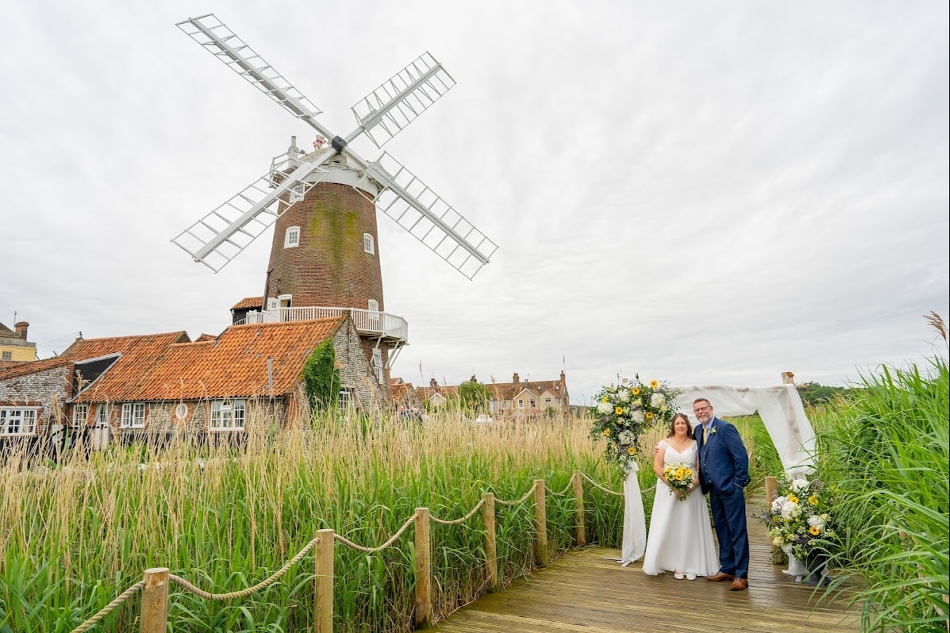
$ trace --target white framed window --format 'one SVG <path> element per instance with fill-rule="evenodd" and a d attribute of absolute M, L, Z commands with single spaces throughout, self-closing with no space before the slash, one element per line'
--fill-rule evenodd
<path fill-rule="evenodd" d="M 85 426 L 88 418 L 88 404 L 82 403 L 74 405 L 72 422 L 74 427 L 78 427 Z"/>
<path fill-rule="evenodd" d="M 373 320 L 377 320 L 379 317 L 379 302 L 375 300 L 371 299 L 367 301 L 368 311 L 368 317 Z"/>
<path fill-rule="evenodd" d="M 373 354 L 373 366 L 374 374 L 378 382 L 382 383 L 383 377 L 383 370 L 382 351 L 379 349 L 374 349 Z"/>
<path fill-rule="evenodd" d="M 274 298 L 268 298 L 267 303 L 267 309 L 270 310 L 274 310 L 278 308 L 279 307 L 279 303 L 278 299 Z"/>
<path fill-rule="evenodd" d="M 548 405 L 552 404 L 551 403 L 551 398 L 546 398 L 545 400 L 545 404 Z"/>
<path fill-rule="evenodd" d="M 374 237 L 368 233 L 364 233 L 363 238 L 364 252 L 371 254 L 375 254 L 375 248 Z"/>
<path fill-rule="evenodd" d="M 291 226 L 286 229 L 285 235 L 284 248 L 295 248 L 299 246 L 300 238 L 300 226 Z"/>
<path fill-rule="evenodd" d="M 34 435 L 36 428 L 37 407 L 20 407 L 16 408 L 0 408 L 0 435 Z"/>
<path fill-rule="evenodd" d="M 241 399 L 224 399 L 220 400 L 212 400 L 211 405 L 211 416 L 209 428 L 213 431 L 243 431 L 245 423 L 245 400 Z"/>
<path fill-rule="evenodd" d="M 353 401 L 351 391 L 345 388 L 339 392 L 338 397 L 338 408 L 342 411 L 346 411 L 350 410 Z"/>
<path fill-rule="evenodd" d="M 12 360 L 12 351 L 3 351 L 2 354 L 2 360 L 7 361 Z"/>
<path fill-rule="evenodd" d="M 125 428 L 143 428 L 145 419 L 145 403 L 122 403 L 120 427 Z"/>
<path fill-rule="evenodd" d="M 111 405 L 107 404 L 100 404 L 97 405 L 95 421 L 96 426 L 102 426 L 110 424 L 111 410 Z"/>
<path fill-rule="evenodd" d="M 179 420 L 184 420 L 188 413 L 188 406 L 182 402 L 175 406 L 174 412 L 175 418 Z"/>
<path fill-rule="evenodd" d="M 303 199 L 306 192 L 304 184 L 297 184 L 292 187 L 290 194 L 290 202 L 293 203 Z"/>
<path fill-rule="evenodd" d="M 518 407 L 519 409 L 524 408 L 524 400 L 520 399 L 518 401 Z"/>

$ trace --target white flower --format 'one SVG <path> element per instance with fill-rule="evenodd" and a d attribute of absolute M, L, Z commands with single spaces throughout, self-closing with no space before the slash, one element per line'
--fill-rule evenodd
<path fill-rule="evenodd" d="M 772 512 L 780 512 L 787 501 L 787 497 L 781 496 L 776 499 L 772 502 L 771 507 Z"/>
<path fill-rule="evenodd" d="M 796 518 L 801 514 L 801 510 L 798 504 L 790 501 L 786 501 L 782 508 L 781 513 L 783 518 L 788 519 Z"/>
<path fill-rule="evenodd" d="M 808 518 L 808 526 L 816 528 L 819 530 L 823 530 L 825 525 L 825 519 L 818 515 L 813 515 Z"/>
<path fill-rule="evenodd" d="M 631 417 L 634 422 L 639 423 L 643 423 L 645 419 L 644 412 L 640 410 L 636 410 L 631 413 Z"/>
<path fill-rule="evenodd" d="M 597 406 L 597 411 L 602 414 L 607 414 L 613 412 L 613 405 L 608 402 L 600 402 Z"/>
<path fill-rule="evenodd" d="M 806 489 L 809 485 L 808 481 L 802 478 L 796 478 L 791 482 L 790 487 L 794 492 L 800 492 Z"/>
<path fill-rule="evenodd" d="M 617 397 L 620 401 L 625 403 L 629 401 L 630 397 L 630 392 L 626 389 L 620 389 L 617 394 Z"/>
<path fill-rule="evenodd" d="M 650 399 L 650 403 L 652 407 L 657 408 L 661 406 L 661 405 L 665 403 L 665 396 L 661 393 L 653 393 Z"/>
<path fill-rule="evenodd" d="M 620 443 L 625 445 L 634 443 L 635 437 L 629 430 L 625 430 L 619 433 L 618 438 Z"/>
<path fill-rule="evenodd" d="M 634 408 L 638 408 L 642 406 L 642 400 L 641 398 L 637 398 L 633 400 L 631 404 Z"/>
<path fill-rule="evenodd" d="M 777 547 L 781 547 L 784 543 L 784 539 L 782 537 L 778 536 L 772 539 L 772 544 Z"/>

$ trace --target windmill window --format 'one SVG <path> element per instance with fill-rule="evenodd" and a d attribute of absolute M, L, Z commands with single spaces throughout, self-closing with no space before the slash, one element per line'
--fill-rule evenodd
<path fill-rule="evenodd" d="M 0 408 L 0 435 L 33 435 L 35 432 L 37 408 Z"/>
<path fill-rule="evenodd" d="M 145 413 L 145 403 L 124 403 L 122 406 L 122 411 L 120 425 L 123 428 L 140 428 L 144 427 Z"/>
<path fill-rule="evenodd" d="M 79 427 L 86 424 L 88 413 L 88 404 L 76 404 L 73 409 L 73 419 L 72 419 L 74 427 Z"/>
<path fill-rule="evenodd" d="M 227 399 L 223 400 L 212 400 L 211 405 L 211 416 L 209 428 L 213 431 L 243 431 L 245 422 L 245 401 L 236 399 Z"/>
<path fill-rule="evenodd" d="M 379 304 L 377 300 L 369 299 L 368 302 L 368 310 L 370 319 L 378 319 L 379 315 Z"/>
<path fill-rule="evenodd" d="M 383 371 L 382 352 L 378 349 L 374 349 L 373 354 L 373 366 L 374 374 L 378 382 L 382 383 L 383 377 Z"/>
<path fill-rule="evenodd" d="M 364 232 L 363 236 L 364 250 L 366 253 L 373 254 L 375 253 L 375 248 L 374 239 L 372 235 Z"/>
<path fill-rule="evenodd" d="M 300 226 L 292 226 L 287 228 L 285 236 L 284 248 L 294 248 L 299 246 L 300 236 Z"/>
<path fill-rule="evenodd" d="M 290 194 L 290 202 L 293 203 L 303 199 L 305 194 L 305 188 L 303 184 L 298 184 L 293 187 Z"/>

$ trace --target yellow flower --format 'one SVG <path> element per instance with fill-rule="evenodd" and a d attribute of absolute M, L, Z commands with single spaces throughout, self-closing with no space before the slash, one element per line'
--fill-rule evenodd
<path fill-rule="evenodd" d="M 676 473 L 675 478 L 677 481 L 682 481 L 683 479 L 683 473 L 679 472 Z"/>
<path fill-rule="evenodd" d="M 782 517 L 777 515 L 773 517 L 773 522 L 774 522 L 778 523 L 782 521 Z"/>
<path fill-rule="evenodd" d="M 633 387 L 631 390 L 632 395 L 636 396 L 640 395 L 641 391 L 639 387 Z"/>
<path fill-rule="evenodd" d="M 617 415 L 621 415 L 623 412 L 623 408 L 619 406 L 615 407 L 615 414 Z"/>
<path fill-rule="evenodd" d="M 820 503 L 819 502 L 818 498 L 814 496 L 809 496 L 808 501 L 812 506 L 816 506 Z"/>
<path fill-rule="evenodd" d="M 809 533 L 814 536 L 818 536 L 820 532 L 820 531 L 817 527 L 813 526 L 809 528 Z"/>
<path fill-rule="evenodd" d="M 630 446 L 627 450 L 628 455 L 635 455 L 636 453 L 636 447 L 634 446 Z"/>
<path fill-rule="evenodd" d="M 602 398 L 602 402 L 605 403 L 609 402 L 609 397 L 607 396 L 605 396 Z"/>
<path fill-rule="evenodd" d="M 652 380 L 650 383 L 650 387 L 653 389 L 657 389 L 659 386 L 659 382 L 655 380 Z"/>
<path fill-rule="evenodd" d="M 612 434 L 611 433 L 609 429 L 605 429 L 603 433 L 605 433 L 603 434 L 608 437 Z"/>
<path fill-rule="evenodd" d="M 645 415 L 645 418 L 649 420 L 652 419 L 653 419 L 654 415 L 653 413 L 648 411 Z"/>
<path fill-rule="evenodd" d="M 799 498 L 797 496 L 793 495 L 788 495 L 787 499 L 791 502 L 796 504 L 799 502 Z"/>

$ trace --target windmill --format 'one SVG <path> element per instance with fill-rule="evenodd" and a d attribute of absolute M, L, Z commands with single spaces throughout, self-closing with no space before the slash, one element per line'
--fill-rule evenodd
<path fill-rule="evenodd" d="M 488 261 L 498 247 L 385 150 L 374 162 L 360 157 L 349 144 L 364 133 L 379 149 L 455 85 L 454 80 L 428 52 L 423 54 L 351 107 L 358 126 L 346 136 L 334 135 L 316 119 L 321 111 L 212 13 L 176 24 L 182 31 L 283 108 L 318 132 L 312 153 L 299 149 L 293 137 L 287 152 L 273 159 L 269 171 L 171 240 L 216 273 L 272 225 L 276 224 L 260 310 L 247 312 L 247 322 L 317 318 L 350 312 L 381 385 L 388 391 L 389 366 L 408 339 L 405 320 L 384 312 L 375 211 L 382 212 L 470 280 Z"/>

